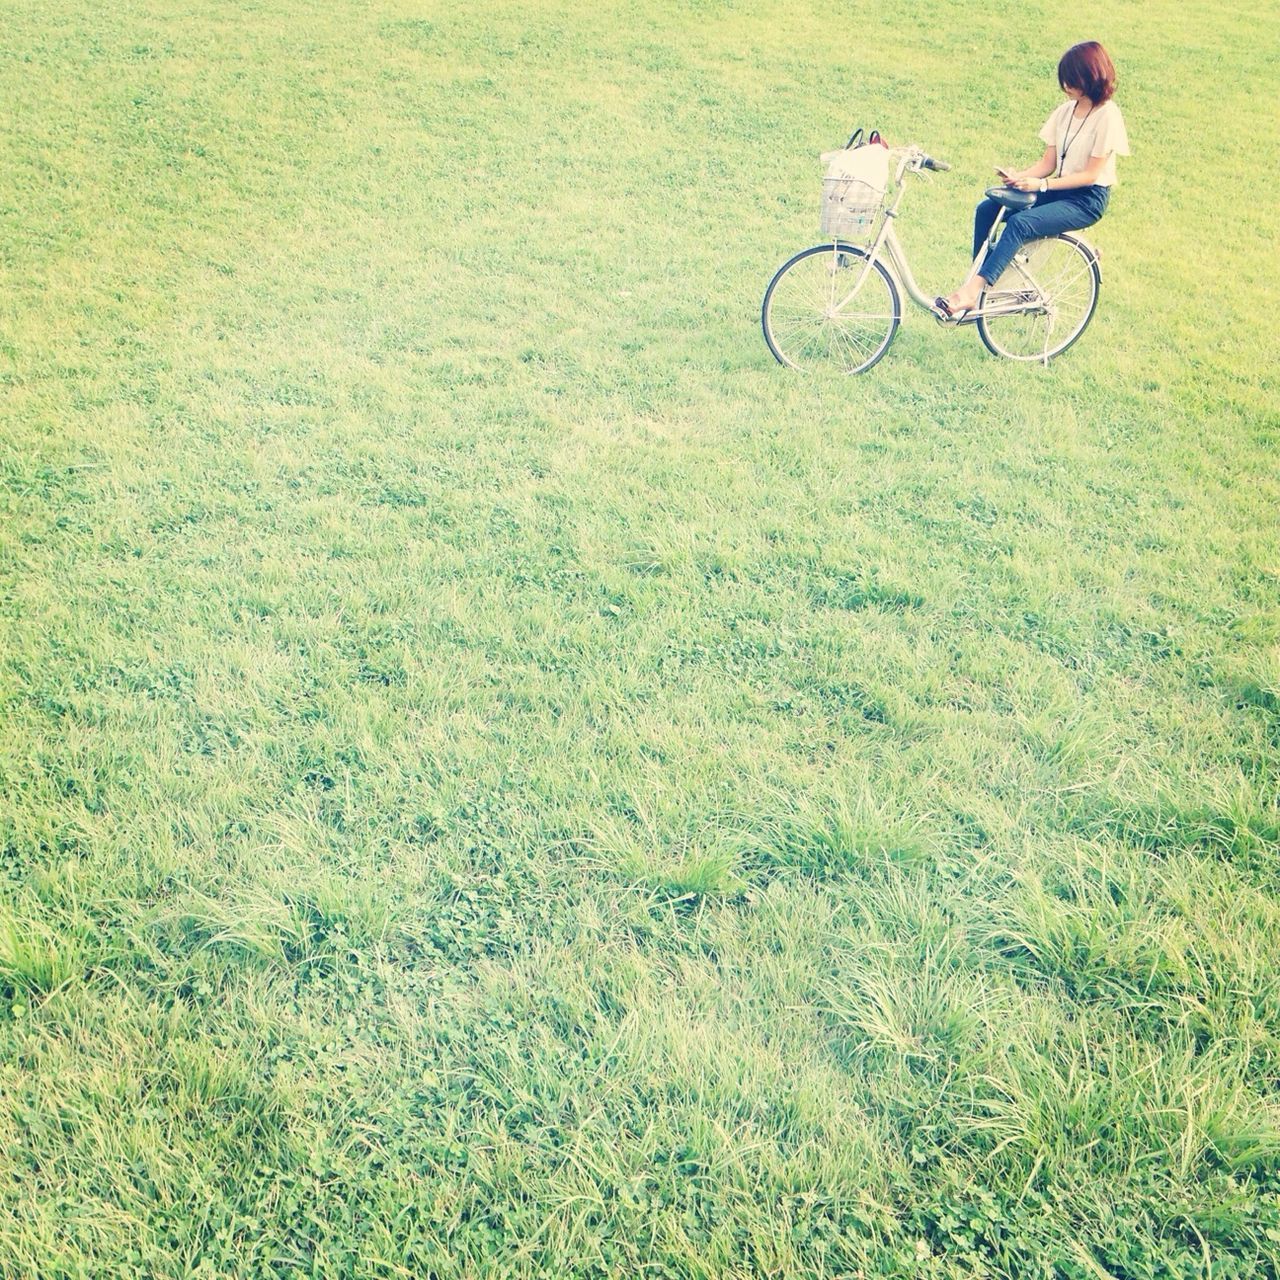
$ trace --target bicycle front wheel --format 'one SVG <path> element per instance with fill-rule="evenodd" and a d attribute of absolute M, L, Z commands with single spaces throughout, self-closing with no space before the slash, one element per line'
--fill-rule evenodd
<path fill-rule="evenodd" d="M 868 266 L 866 250 L 839 242 L 804 249 L 781 266 L 766 289 L 761 312 L 763 334 L 772 354 L 784 366 L 806 372 L 826 369 L 844 374 L 864 373 L 881 359 L 895 336 L 901 317 L 900 296 L 891 275 L 878 260 Z"/>
<path fill-rule="evenodd" d="M 1027 242 L 997 281 L 983 293 L 978 309 L 996 312 L 979 318 L 976 325 L 982 341 L 993 354 L 1013 360 L 1045 362 L 1067 350 L 1083 333 L 1095 312 L 1100 290 L 1100 274 L 1095 253 L 1085 244 L 1068 234 Z"/>

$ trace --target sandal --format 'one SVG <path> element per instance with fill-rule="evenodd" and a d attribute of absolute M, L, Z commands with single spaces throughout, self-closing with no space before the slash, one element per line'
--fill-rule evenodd
<path fill-rule="evenodd" d="M 963 308 L 953 311 L 943 296 L 937 296 L 934 302 L 934 309 L 941 313 L 942 317 L 957 323 L 964 319 L 973 308 Z"/>

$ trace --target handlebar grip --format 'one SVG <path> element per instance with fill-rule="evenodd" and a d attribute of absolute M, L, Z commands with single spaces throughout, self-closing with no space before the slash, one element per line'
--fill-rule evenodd
<path fill-rule="evenodd" d="M 938 172 L 945 172 L 951 169 L 951 164 L 927 156 L 923 163 L 923 167 Z"/>

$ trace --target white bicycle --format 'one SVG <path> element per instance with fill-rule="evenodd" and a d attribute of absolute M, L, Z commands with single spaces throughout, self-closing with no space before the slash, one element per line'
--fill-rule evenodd
<path fill-rule="evenodd" d="M 1101 280 L 1098 252 L 1077 234 L 1067 233 L 1026 243 L 999 279 L 981 294 L 978 305 L 957 321 L 943 317 L 916 283 L 894 225 L 905 191 L 905 175 L 947 171 L 951 167 L 912 146 L 892 149 L 896 195 L 890 205 L 882 199 L 867 212 L 866 223 L 876 228 L 867 248 L 838 237 L 798 252 L 776 271 L 764 296 L 761 315 L 764 337 L 772 354 L 783 366 L 802 371 L 829 369 L 852 375 L 870 370 L 888 351 L 903 317 L 899 279 L 913 302 L 950 328 L 975 323 L 983 343 L 995 355 L 1018 361 L 1045 363 L 1066 351 L 1085 331 L 1097 306 Z M 971 279 L 997 236 L 1008 212 L 1030 206 L 1035 197 L 1009 188 L 992 188 L 988 193 L 1003 206 L 970 270 Z"/>

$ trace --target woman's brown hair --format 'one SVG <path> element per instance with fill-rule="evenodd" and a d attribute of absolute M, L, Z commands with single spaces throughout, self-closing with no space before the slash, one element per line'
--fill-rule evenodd
<path fill-rule="evenodd" d="M 1074 45 L 1065 52 L 1058 65 L 1058 78 L 1061 87 L 1078 89 L 1096 105 L 1101 105 L 1110 99 L 1115 91 L 1116 71 L 1111 59 L 1101 44 L 1094 40 Z"/>

